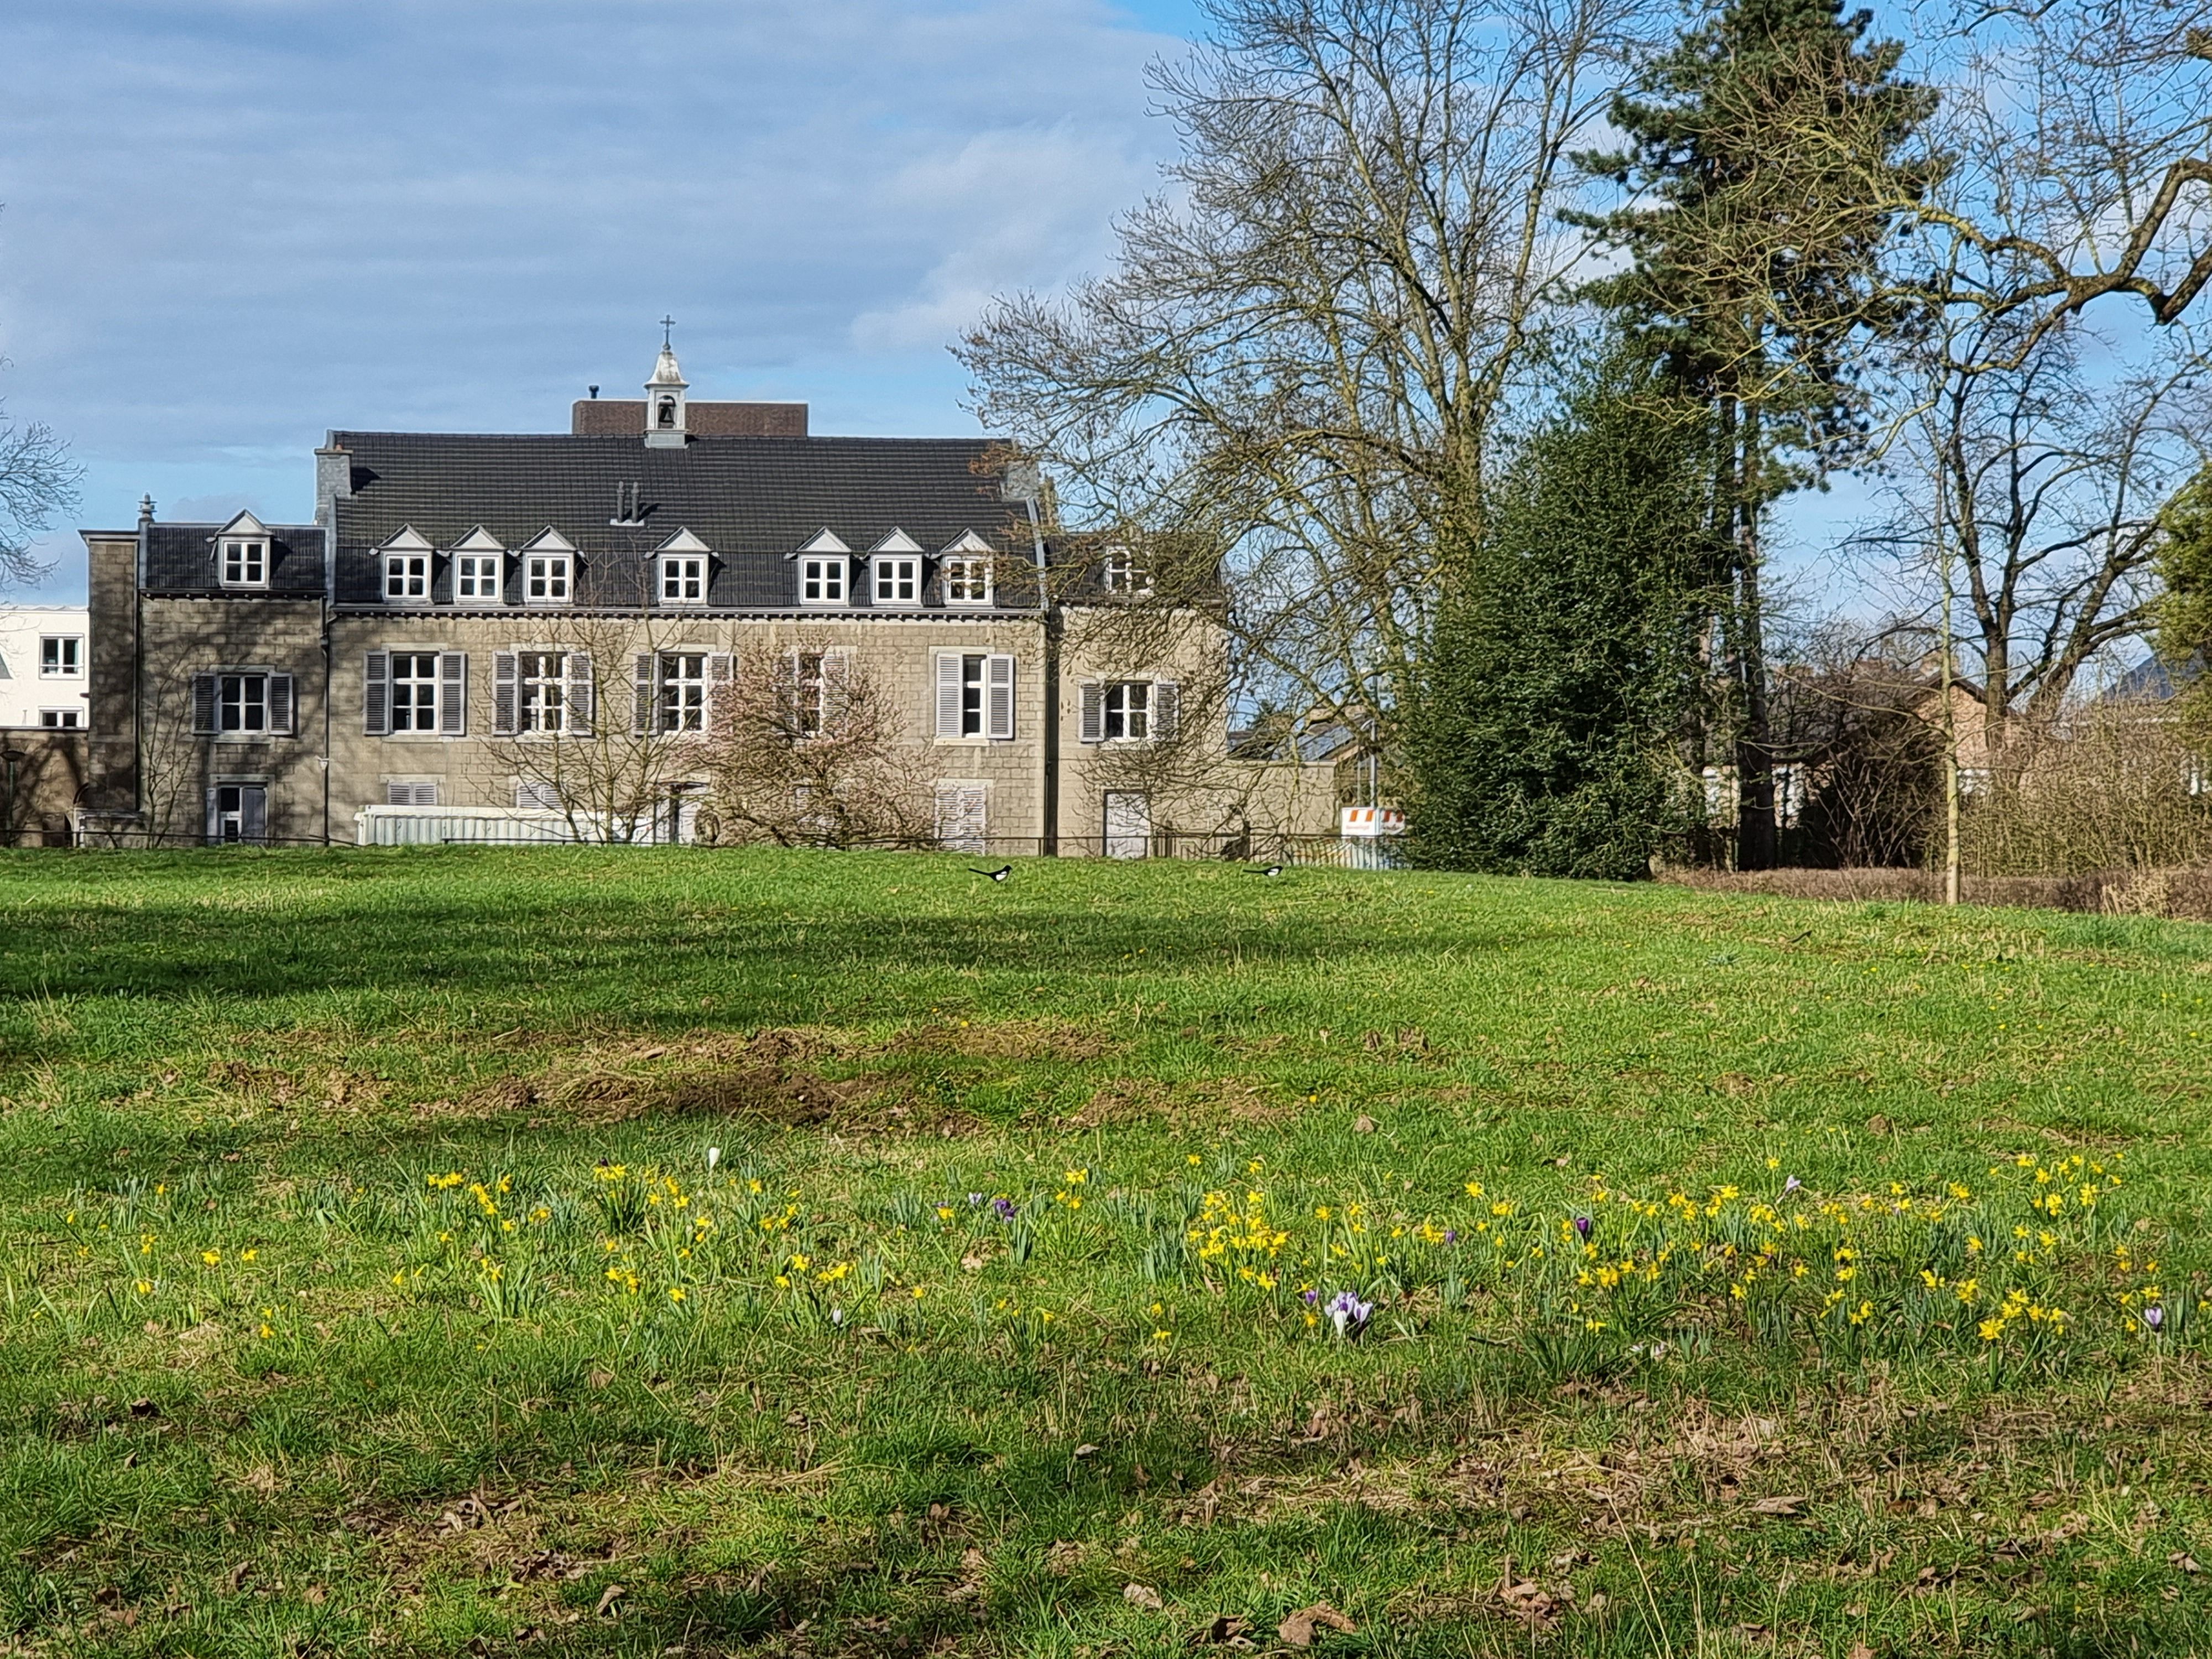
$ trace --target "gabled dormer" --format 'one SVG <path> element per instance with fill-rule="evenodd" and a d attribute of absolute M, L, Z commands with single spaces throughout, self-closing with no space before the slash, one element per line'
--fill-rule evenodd
<path fill-rule="evenodd" d="M 655 550 L 656 578 L 654 590 L 660 604 L 666 605 L 703 605 L 708 601 L 711 548 L 687 527 L 681 527 Z"/>
<path fill-rule="evenodd" d="M 922 603 L 921 546 L 901 529 L 895 528 L 869 550 L 872 604 L 878 608 L 915 608 Z"/>
<path fill-rule="evenodd" d="M 800 605 L 810 607 L 843 607 L 848 605 L 851 549 L 826 526 L 796 551 L 799 574 L 799 593 Z"/>
<path fill-rule="evenodd" d="M 562 605 L 573 601 L 576 552 L 574 544 L 550 526 L 520 550 L 522 567 L 521 598 L 526 605 Z"/>
<path fill-rule="evenodd" d="M 241 511 L 213 538 L 217 575 L 222 586 L 228 589 L 266 590 L 270 566 L 270 541 L 269 531 L 251 511 Z"/>
<path fill-rule="evenodd" d="M 381 573 L 381 593 L 386 603 L 398 605 L 426 605 L 431 601 L 433 544 L 409 524 L 386 539 L 376 550 Z"/>
<path fill-rule="evenodd" d="M 949 607 L 985 608 L 994 603 L 994 547 L 970 528 L 946 545 L 937 556 L 942 602 Z"/>
<path fill-rule="evenodd" d="M 471 605 L 504 603 L 506 550 L 501 541 L 480 524 L 457 542 L 451 550 L 454 566 L 453 599 L 456 603 Z"/>

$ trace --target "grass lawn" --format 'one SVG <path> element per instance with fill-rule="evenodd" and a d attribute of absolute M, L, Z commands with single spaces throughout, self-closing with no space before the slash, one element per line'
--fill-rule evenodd
<path fill-rule="evenodd" d="M 0 861 L 0 1182 L 5 1182 L 0 1652 L 47 1654 L 1156 1654 L 1288 1649 L 1395 1655 L 2172 1654 L 2212 1651 L 2212 1249 L 2207 1243 L 2212 930 L 2147 921 L 1740 898 L 1684 890 L 1180 864 L 1023 863 L 1002 887 L 923 855 L 463 849 L 394 854 L 9 856 Z"/>

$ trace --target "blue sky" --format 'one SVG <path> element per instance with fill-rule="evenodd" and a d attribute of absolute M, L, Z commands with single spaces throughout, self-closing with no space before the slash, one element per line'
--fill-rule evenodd
<path fill-rule="evenodd" d="M 817 432 L 951 434 L 974 430 L 946 343 L 994 291 L 1058 283 L 1105 263 L 1112 216 L 1150 189 L 1173 136 L 1147 114 L 1144 67 L 1198 26 L 1189 0 L 76 0 L 0 13 L 0 391 L 12 418 L 44 420 L 70 439 L 87 472 L 80 523 L 127 525 L 143 491 L 167 518 L 307 513 L 313 447 L 329 427 L 556 430 L 586 385 L 630 396 L 649 369 L 666 311 L 696 396 L 807 400 Z M 82 564 L 73 534 L 49 544 L 60 565 L 37 598 L 80 596 Z"/>

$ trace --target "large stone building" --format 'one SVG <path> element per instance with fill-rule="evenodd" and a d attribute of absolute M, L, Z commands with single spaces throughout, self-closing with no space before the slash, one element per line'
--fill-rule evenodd
<path fill-rule="evenodd" d="M 1170 843 L 1332 828 L 1336 800 L 1326 769 L 1231 760 L 1224 740 L 1220 633 L 1203 606 L 1169 606 L 1165 629 L 1114 625 L 1152 605 L 1142 562 L 1106 549 L 1089 565 L 1048 545 L 1036 477 L 987 441 L 814 437 L 805 405 L 692 402 L 673 354 L 664 349 L 641 400 L 579 401 L 566 434 L 457 434 L 335 431 L 316 455 L 313 523 L 167 524 L 147 501 L 132 529 L 84 532 L 91 573 L 90 769 L 79 819 L 87 838 L 340 842 L 374 838 L 385 819 L 455 807 L 519 817 L 560 814 L 620 836 L 690 834 L 705 783 L 691 762 L 732 675 L 772 655 L 817 720 L 854 676 L 884 688 L 943 842 L 981 851 L 1146 853 Z"/>

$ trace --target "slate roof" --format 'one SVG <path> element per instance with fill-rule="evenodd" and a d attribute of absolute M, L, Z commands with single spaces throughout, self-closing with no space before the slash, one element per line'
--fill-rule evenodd
<path fill-rule="evenodd" d="M 550 527 L 578 548 L 575 601 L 583 605 L 640 604 L 647 588 L 650 554 L 680 529 L 688 529 L 714 550 L 709 604 L 727 609 L 796 606 L 799 562 L 788 556 L 826 527 L 859 556 L 898 529 L 932 555 L 970 530 L 1015 561 L 1000 568 L 1005 600 L 1015 600 L 1007 576 L 1031 562 L 1027 514 L 1002 497 L 1003 477 L 987 465 L 992 445 L 982 440 L 695 437 L 682 447 L 649 448 L 636 436 L 333 432 L 331 441 L 351 454 L 353 495 L 336 502 L 337 602 L 380 603 L 376 547 L 409 525 L 443 550 L 481 525 L 513 553 Z M 441 559 L 434 574 L 434 602 L 451 602 L 451 560 Z M 636 524 L 611 523 L 626 515 L 634 493 Z M 866 592 L 856 580 L 856 605 L 866 608 Z"/>
<path fill-rule="evenodd" d="M 150 593 L 222 593 L 215 543 L 222 524 L 156 523 L 149 530 L 142 587 Z M 271 558 L 267 589 L 234 590 L 301 597 L 320 596 L 325 586 L 325 537 L 319 526 L 268 526 Z"/>

